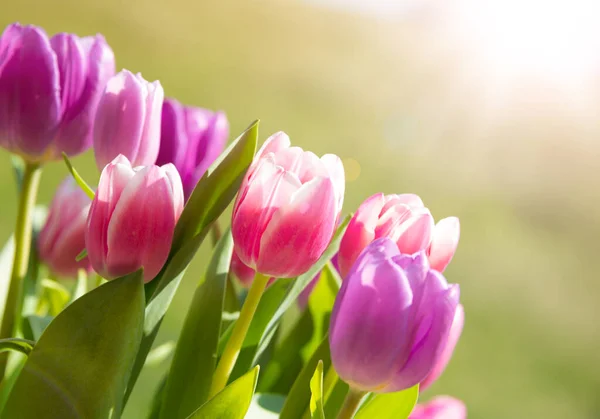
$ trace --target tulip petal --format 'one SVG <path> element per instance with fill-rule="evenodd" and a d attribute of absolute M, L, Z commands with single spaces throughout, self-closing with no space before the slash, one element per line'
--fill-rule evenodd
<path fill-rule="evenodd" d="M 323 163 L 328 171 L 329 175 L 333 182 L 338 204 L 338 209 L 341 213 L 345 192 L 345 173 L 343 164 L 341 160 L 337 155 L 333 154 L 325 154 L 320 159 Z"/>
<path fill-rule="evenodd" d="M 160 116 L 164 99 L 164 91 L 159 81 L 148 83 L 139 74 L 136 75 L 142 88 L 142 96 L 145 103 L 144 107 L 145 111 L 143 120 L 141 138 L 135 158 L 131 163 L 135 166 L 146 166 L 155 164 L 158 156 L 160 145 L 161 120 Z"/>
<path fill-rule="evenodd" d="M 276 153 L 286 148 L 290 147 L 291 143 L 289 136 L 283 131 L 279 131 L 271 136 L 267 139 L 259 150 L 256 155 L 256 159 L 259 159 L 265 156 L 269 153 Z"/>
<path fill-rule="evenodd" d="M 183 168 L 187 153 L 189 140 L 185 128 L 185 108 L 177 101 L 172 99 L 168 99 L 163 102 L 161 117 L 161 138 L 159 152 L 156 162 L 157 165 L 163 165 L 168 163 L 172 163 L 180 170 Z"/>
<path fill-rule="evenodd" d="M 439 221 L 436 225 L 433 231 L 433 237 L 428 250 L 428 255 L 431 266 L 438 271 L 443 272 L 452 259 L 456 251 L 458 245 L 460 234 L 460 226 L 459 219 L 455 217 L 449 217 Z"/>
<path fill-rule="evenodd" d="M 90 207 L 89 205 L 79 210 L 78 214 L 68 218 L 69 222 L 67 225 L 62 225 L 63 229 L 53 245 L 51 252 L 44 261 L 49 264 L 52 272 L 64 277 L 75 278 L 79 269 L 89 270 L 91 266 L 88 256 L 79 261 L 75 260 L 81 251 L 85 249 L 85 237 L 86 221 Z"/>
<path fill-rule="evenodd" d="M 179 217 L 183 209 L 185 201 L 184 202 L 183 190 L 180 176 L 176 168 L 173 164 L 166 164 L 160 167 L 163 170 L 169 181 L 169 186 L 171 187 L 173 204 L 175 217 L 175 222 Z"/>
<path fill-rule="evenodd" d="M 334 194 L 333 184 L 329 178 L 315 178 L 296 191 L 287 205 L 285 204 L 275 211 L 262 236 L 260 246 L 260 256 L 258 260 L 257 271 L 277 277 L 294 277 L 305 272 L 319 259 L 329 243 L 336 227 L 335 223 L 337 207 Z"/>
<path fill-rule="evenodd" d="M 122 276 L 135 271 L 141 266 L 144 268 L 144 281 L 148 282 L 158 274 L 166 261 L 172 241 L 175 222 L 172 187 L 163 170 L 156 166 L 148 166 L 137 172 L 124 189 L 112 215 L 107 231 L 108 243 L 107 264 L 110 270 L 109 275 L 113 278 Z"/>
<path fill-rule="evenodd" d="M 417 405 L 409 417 L 409 419 L 467 419 L 467 410 L 465 404 L 461 401 L 452 397 L 446 396 L 439 396 L 426 403 Z"/>
<path fill-rule="evenodd" d="M 393 231 L 392 235 L 397 244 L 399 249 L 402 253 L 411 254 L 427 248 L 431 240 L 431 236 L 434 228 L 434 223 L 433 218 L 428 209 L 422 208 L 411 210 L 412 215 L 402 222 L 398 228 Z"/>

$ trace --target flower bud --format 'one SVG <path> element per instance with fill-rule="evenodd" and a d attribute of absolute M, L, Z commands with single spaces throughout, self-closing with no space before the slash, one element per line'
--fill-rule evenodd
<path fill-rule="evenodd" d="M 213 112 L 206 109 L 184 106 L 174 99 L 166 99 L 163 105 L 160 146 L 160 150 L 158 155 L 157 164 L 173 163 L 179 172 L 182 180 L 186 200 L 208 168 L 221 153 L 229 135 L 229 124 L 224 112 Z"/>
<path fill-rule="evenodd" d="M 329 339 L 332 362 L 339 376 L 352 387 L 361 391 L 382 393 L 400 391 L 420 383 L 430 372 L 439 360 L 447 342 L 451 326 L 458 304 L 460 291 L 458 285 L 449 285 L 443 275 L 430 268 L 424 253 L 420 252 L 413 256 L 400 254 L 397 246 L 390 238 L 382 238 L 371 243 L 359 257 L 344 281 L 335 301 L 331 319 Z"/>
<path fill-rule="evenodd" d="M 300 147 L 290 147 L 289 137 L 283 133 L 277 133 L 268 139 L 259 151 L 242 184 L 233 209 L 232 230 L 235 251 L 242 262 L 261 273 L 279 278 L 294 277 L 306 272 L 320 257 L 330 242 L 339 218 L 344 196 L 344 172 L 340 158 L 330 154 L 319 158 L 311 152 L 304 152 Z"/>
<path fill-rule="evenodd" d="M 7 27 L 0 39 L 0 146 L 32 162 L 60 159 L 62 151 L 71 156 L 81 153 L 91 147 L 94 116 L 101 95 L 107 80 L 115 73 L 114 55 L 102 36 L 80 38 L 73 34 L 60 33 L 49 39 L 42 29 L 29 25 L 25 26 L 15 23 Z"/>
<path fill-rule="evenodd" d="M 109 80 L 103 93 L 97 110 L 94 129 L 94 150 L 97 166 L 101 170 L 120 154 L 128 158 L 133 166 L 147 166 L 155 164 L 159 152 L 161 123 L 161 112 L 164 95 L 163 89 L 158 81 L 148 82 L 139 74 L 135 75 L 124 69 Z"/>
<path fill-rule="evenodd" d="M 50 271 L 56 275 L 67 278 L 75 278 L 79 269 L 91 271 L 91 265 L 87 256 L 78 262 L 76 258 L 85 248 L 85 235 L 86 221 L 91 203 L 90 199 L 75 183 L 70 177 L 62 182 L 53 198 L 46 221 L 38 237 L 37 242 L 40 259 L 49 267 Z"/>
<path fill-rule="evenodd" d="M 89 212 L 85 241 L 88 254 L 94 270 L 107 279 L 113 279 L 134 272 L 140 268 L 144 267 L 144 281 L 148 282 L 158 274 L 166 261 L 170 250 L 175 226 L 183 208 L 183 192 L 179 175 L 173 165 L 137 167 L 133 168 L 127 158 L 120 155 L 102 171 L 98 189 Z"/>
<path fill-rule="evenodd" d="M 454 319 L 452 323 L 447 343 L 438 361 L 432 370 L 424 380 L 420 384 L 419 391 L 422 392 L 426 390 L 429 386 L 439 378 L 450 361 L 463 329 L 464 323 L 464 310 L 463 305 L 459 304 L 456 311 Z"/>
<path fill-rule="evenodd" d="M 396 243 L 401 253 L 406 254 L 413 254 L 422 250 L 426 251 L 432 268 L 442 272 L 451 260 L 457 248 L 460 231 L 458 218 L 452 217 L 441 220 L 436 226 L 430 212 L 418 196 L 413 194 L 385 195 L 380 193 L 372 196 L 363 202 L 354 215 L 340 243 L 339 258 L 340 272 L 344 278 L 358 256 L 367 245 L 376 239 L 383 237 L 389 237 Z"/>
<path fill-rule="evenodd" d="M 466 407 L 462 401 L 448 396 L 439 396 L 427 403 L 423 404 L 418 404 L 410 415 L 408 419 L 467 419 L 467 412 Z"/>

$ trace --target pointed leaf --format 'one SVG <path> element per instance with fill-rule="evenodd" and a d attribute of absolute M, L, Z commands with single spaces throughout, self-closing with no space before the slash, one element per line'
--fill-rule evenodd
<path fill-rule="evenodd" d="M 415 406 L 419 395 L 419 386 L 415 385 L 409 389 L 393 393 L 389 393 L 377 394 L 365 402 L 355 415 L 355 419 L 369 419 L 373 418 L 384 419 L 407 419 Z"/>
<path fill-rule="evenodd" d="M 233 250 L 233 240 L 231 235 L 228 231 L 217 244 L 203 280 L 196 290 L 187 315 L 182 331 L 179 338 L 167 380 L 161 411 L 161 418 L 185 418 L 206 401 L 208 397 L 217 358 L 216 354 L 219 340 L 229 266 Z"/>
<path fill-rule="evenodd" d="M 20 352 L 26 355 L 30 353 L 32 349 L 35 344 L 35 342 L 29 340 L 17 338 L 8 338 L 6 339 L 0 339 L 0 352 L 9 351 L 15 351 Z"/>
<path fill-rule="evenodd" d="M 52 412 L 52 416 L 66 419 L 73 418 L 107 418 L 112 412 L 112 417 L 120 417 L 122 396 L 135 358 L 142 334 L 144 295 L 142 274 L 141 271 L 107 283 L 78 299 L 55 318 L 45 331 L 31 352 L 7 402 L 3 417 L 28 419 L 48 417 L 48 412 Z"/>
<path fill-rule="evenodd" d="M 160 365 L 172 355 L 176 345 L 174 341 L 169 341 L 160 345 L 152 350 L 148 355 L 144 366 L 152 367 Z"/>
<path fill-rule="evenodd" d="M 325 419 L 323 405 L 323 361 L 319 360 L 317 367 L 313 376 L 310 381 L 311 398 L 310 399 L 310 408 L 311 418 L 320 419 Z"/>
<path fill-rule="evenodd" d="M 79 174 L 70 161 L 66 153 L 62 152 L 63 158 L 69 171 L 74 179 L 78 185 L 90 199 L 94 200 L 95 193 L 91 187 L 85 181 Z"/>
<path fill-rule="evenodd" d="M 188 418 L 192 419 L 244 419 L 252 400 L 258 378 L 259 368 L 258 366 L 230 384 L 219 393 L 203 405 Z"/>

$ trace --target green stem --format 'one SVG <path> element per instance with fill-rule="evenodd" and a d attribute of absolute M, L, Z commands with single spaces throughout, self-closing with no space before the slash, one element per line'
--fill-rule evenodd
<path fill-rule="evenodd" d="M 23 300 L 23 283 L 27 272 L 30 252 L 32 233 L 32 217 L 42 172 L 41 166 L 37 164 L 27 163 L 24 170 L 14 234 L 14 256 L 11 276 L 0 329 L 0 339 L 14 337 L 20 326 Z M 7 354 L 1 354 L 0 359 L 0 378 L 4 376 L 7 363 Z"/>
<path fill-rule="evenodd" d="M 345 399 L 344 403 L 337 417 L 339 419 L 351 419 L 354 415 L 357 410 L 360 403 L 363 397 L 366 393 L 361 391 L 355 390 L 351 386 Z"/>
<path fill-rule="evenodd" d="M 242 347 L 245 338 L 263 293 L 270 278 L 257 272 L 241 310 L 240 315 L 235 324 L 231 335 L 227 343 L 213 376 L 210 395 L 212 397 L 222 390 L 226 385 L 230 376 Z"/>

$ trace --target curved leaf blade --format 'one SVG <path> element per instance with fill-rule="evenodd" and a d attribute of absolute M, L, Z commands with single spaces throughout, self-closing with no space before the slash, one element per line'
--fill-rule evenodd
<path fill-rule="evenodd" d="M 310 408 L 311 418 L 318 419 L 325 419 L 324 413 L 323 398 L 323 361 L 319 360 L 317 367 L 313 376 L 310 381 L 311 398 L 310 399 Z"/>
<path fill-rule="evenodd" d="M 419 395 L 419 386 L 418 384 L 410 388 L 399 392 L 391 393 L 376 394 L 364 403 L 357 413 L 354 419 L 369 419 L 373 418 L 384 419 L 407 419 L 415 406 Z"/>
<path fill-rule="evenodd" d="M 0 352 L 10 351 L 14 351 L 22 353 L 26 355 L 30 353 L 34 346 L 35 342 L 25 339 L 15 338 L 9 338 L 5 339 L 0 339 Z"/>
<path fill-rule="evenodd" d="M 96 418 L 119 417 L 121 409 L 121 401 L 142 335 L 144 296 L 142 273 L 138 272 L 109 282 L 76 300 L 57 316 L 47 328 L 31 352 L 7 402 L 3 417 L 16 417 L 24 419 L 46 417 L 50 411 L 54 417 L 67 418 Z"/>

